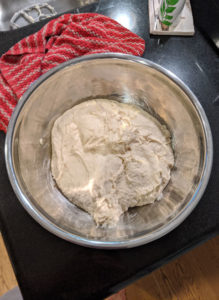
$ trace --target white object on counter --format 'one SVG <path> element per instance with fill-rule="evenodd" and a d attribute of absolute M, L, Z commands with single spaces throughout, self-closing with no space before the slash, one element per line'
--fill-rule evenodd
<path fill-rule="evenodd" d="M 150 0 L 148 1 L 149 9 L 149 21 L 150 33 L 154 35 L 189 35 L 191 36 L 195 34 L 192 12 L 191 5 L 189 0 L 186 0 L 184 7 L 179 15 L 178 12 L 180 11 L 180 7 L 178 8 L 177 9 L 173 17 L 173 25 L 169 26 L 167 30 L 164 30 L 161 25 L 160 18 L 160 9 L 161 3 L 164 1 L 160 0 Z"/>

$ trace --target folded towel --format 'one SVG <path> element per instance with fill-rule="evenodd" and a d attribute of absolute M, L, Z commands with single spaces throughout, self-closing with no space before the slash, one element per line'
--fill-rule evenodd
<path fill-rule="evenodd" d="M 0 129 L 6 132 L 10 117 L 17 102 L 33 81 L 50 69 L 70 59 L 84 55 L 108 52 L 117 52 L 141 56 L 145 48 L 145 44 L 144 40 L 115 21 L 105 16 L 94 13 L 85 13 L 83 14 L 66 14 L 50 21 L 39 31 L 23 39 L 10 48 L 0 59 Z"/>

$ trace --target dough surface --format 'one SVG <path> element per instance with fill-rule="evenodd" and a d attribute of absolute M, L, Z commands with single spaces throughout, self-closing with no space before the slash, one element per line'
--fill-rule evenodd
<path fill-rule="evenodd" d="M 141 109 L 129 104 L 125 104 L 110 100 L 97 99 L 84 102 L 67 111 L 56 120 L 52 129 L 51 137 L 52 149 L 51 169 L 53 177 L 62 193 L 72 202 L 86 211 L 93 217 L 97 225 L 116 225 L 122 213 L 127 211 L 129 207 L 140 206 L 154 202 L 161 194 L 170 179 L 170 172 L 174 162 L 174 157 L 170 142 L 170 134 L 166 127 L 162 125 L 153 117 Z"/>

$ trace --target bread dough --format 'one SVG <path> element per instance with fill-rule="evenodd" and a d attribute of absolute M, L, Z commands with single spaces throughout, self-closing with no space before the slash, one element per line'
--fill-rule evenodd
<path fill-rule="evenodd" d="M 99 99 L 87 101 L 75 106 L 67 111 L 56 120 L 52 129 L 51 139 L 52 143 L 52 153 L 51 168 L 52 174 L 60 190 L 69 200 L 89 213 L 94 219 L 97 225 L 116 225 L 123 212 L 127 211 L 129 207 L 141 206 L 155 201 L 160 195 L 170 179 L 170 172 L 174 162 L 173 152 L 170 143 L 170 134 L 168 130 L 149 114 L 133 105 L 120 103 L 112 100 Z"/>

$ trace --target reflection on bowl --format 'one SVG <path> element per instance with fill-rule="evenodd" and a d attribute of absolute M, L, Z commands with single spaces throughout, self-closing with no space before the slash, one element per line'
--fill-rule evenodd
<path fill-rule="evenodd" d="M 205 189 L 210 175 L 213 153 L 211 131 L 205 114 L 201 106 L 195 97 L 185 85 L 171 73 L 151 62 L 143 59 L 121 54 L 96 54 L 69 61 L 49 71 L 33 84 L 19 102 L 11 119 L 6 138 L 6 162 L 10 180 L 19 200 L 28 212 L 45 228 L 62 238 L 83 245 L 92 247 L 113 248 L 134 247 L 157 239 L 175 228 L 188 216 L 197 204 Z M 167 125 L 172 135 L 175 155 L 175 163 L 170 182 L 164 191 L 162 199 L 154 204 L 131 209 L 122 216 L 116 228 L 97 228 L 91 216 L 67 200 L 56 187 L 51 176 L 50 167 L 51 152 L 50 133 L 55 119 L 68 109 L 77 104 L 93 98 L 105 98 L 137 105 L 158 117 L 160 121 Z"/>

